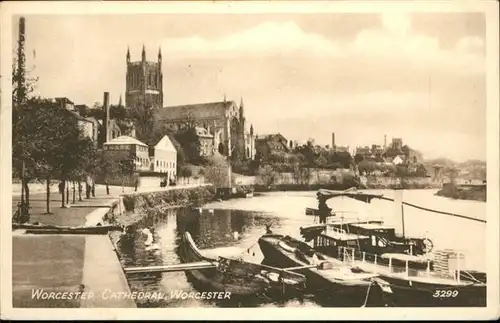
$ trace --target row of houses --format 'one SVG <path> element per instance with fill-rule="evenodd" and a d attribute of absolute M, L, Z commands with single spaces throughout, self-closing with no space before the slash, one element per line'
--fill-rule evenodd
<path fill-rule="evenodd" d="M 150 172 L 157 173 L 171 179 L 176 178 L 177 174 L 177 150 L 167 134 L 155 145 L 150 147 L 146 144 L 134 138 L 135 132 L 131 131 L 130 135 L 123 135 L 121 130 L 115 120 L 109 118 L 108 101 L 108 96 L 105 94 L 104 103 L 106 114 L 104 120 L 98 120 L 93 117 L 85 117 L 79 114 L 80 107 L 67 98 L 55 98 L 54 101 L 60 105 L 62 113 L 67 113 L 76 119 L 78 125 L 82 131 L 83 136 L 90 138 L 93 141 L 95 148 L 102 148 L 106 156 L 111 160 L 129 160 L 133 161 L 134 171 L 139 172 Z M 100 145 L 99 140 L 99 132 L 104 130 L 105 134 L 102 138 L 104 142 Z"/>
<path fill-rule="evenodd" d="M 165 135 L 156 145 L 151 147 L 135 138 L 128 136 L 121 136 L 104 143 L 103 148 L 105 153 L 110 159 L 119 160 L 132 160 L 134 163 L 135 172 L 152 172 L 157 173 L 166 177 L 172 179 L 177 177 L 177 150 L 168 135 Z"/>

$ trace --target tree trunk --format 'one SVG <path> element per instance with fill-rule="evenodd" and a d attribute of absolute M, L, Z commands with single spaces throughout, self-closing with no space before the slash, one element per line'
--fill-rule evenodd
<path fill-rule="evenodd" d="M 61 208 L 64 208 L 65 206 L 65 199 L 66 191 L 65 193 L 66 187 L 66 182 L 64 181 L 62 181 L 62 188 L 61 193 L 62 199 L 61 204 Z"/>
<path fill-rule="evenodd" d="M 65 181 L 66 191 L 66 203 L 68 204 L 70 203 L 69 192 L 69 181 Z"/>
<path fill-rule="evenodd" d="M 29 205 L 30 200 L 29 197 L 29 193 L 28 180 L 24 180 L 24 184 L 22 185 L 24 185 L 25 197 L 25 202 L 28 207 Z"/>
<path fill-rule="evenodd" d="M 51 214 L 50 209 L 50 178 L 48 177 L 46 181 L 46 212 L 47 214 Z"/>
<path fill-rule="evenodd" d="M 82 185 L 80 179 L 78 182 L 78 189 L 79 197 L 79 201 L 82 201 Z"/>

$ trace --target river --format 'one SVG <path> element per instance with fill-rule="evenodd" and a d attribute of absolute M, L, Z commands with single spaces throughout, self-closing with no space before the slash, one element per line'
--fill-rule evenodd
<path fill-rule="evenodd" d="M 199 248 L 210 255 L 239 256 L 248 261 L 261 262 L 263 257 L 257 244 L 258 238 L 265 233 L 265 225 L 272 223 L 272 232 L 291 235 L 299 238 L 299 227 L 313 223 L 313 217 L 305 216 L 305 207 L 317 207 L 315 192 L 272 192 L 249 198 L 210 203 L 204 206 L 201 213 L 184 209 L 171 209 L 164 213 L 151 212 L 138 223 L 138 227 L 153 227 L 154 239 L 160 249 L 156 251 L 145 251 L 145 236 L 137 235 L 141 238 L 127 240 L 123 239 L 118 243 L 118 249 L 123 267 L 181 263 L 176 249 L 180 241 L 181 234 L 186 230 L 190 232 Z M 336 211 L 338 216 L 346 219 L 382 219 L 402 231 L 403 217 L 405 234 L 414 237 L 426 237 L 433 241 L 434 250 L 452 248 L 465 254 L 465 268 L 486 271 L 485 251 L 486 247 L 486 227 L 485 223 L 419 210 L 408 206 L 404 206 L 404 218 L 391 202 L 374 199 L 370 204 L 346 198 L 328 200 L 328 205 Z M 477 201 L 454 200 L 434 195 L 437 190 L 409 190 L 403 192 L 403 201 L 428 208 L 486 220 L 486 203 Z M 306 307 L 317 307 L 322 305 L 312 297 L 306 297 L 301 299 L 276 302 L 261 299 L 244 304 L 230 304 L 190 299 L 186 300 L 175 298 L 158 301 L 138 302 L 138 307 L 213 307 L 217 306 Z M 148 275 L 131 275 L 127 277 L 132 291 L 143 292 L 147 291 L 169 293 L 174 290 L 198 291 L 182 272 Z M 369 193 L 379 193 L 390 198 L 395 197 L 392 190 L 370 190 Z"/>

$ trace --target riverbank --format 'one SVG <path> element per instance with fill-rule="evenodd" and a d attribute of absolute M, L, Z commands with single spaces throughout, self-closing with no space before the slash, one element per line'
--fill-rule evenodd
<path fill-rule="evenodd" d="M 67 235 L 45 234 L 35 235 L 27 234 L 22 230 L 13 230 L 13 307 L 106 308 L 136 308 L 133 298 L 115 297 L 117 295 L 130 295 L 131 291 L 116 251 L 116 237 L 113 232 L 107 235 Z M 110 220 L 127 218 L 121 214 L 130 214 L 130 207 L 137 210 L 148 206 L 155 206 L 159 199 L 163 201 L 163 205 L 204 203 L 208 199 L 212 199 L 216 191 L 210 187 L 170 187 L 161 189 L 145 188 L 136 192 L 128 186 L 123 193 L 121 187 L 110 187 L 111 194 L 107 195 L 104 187 L 96 186 L 96 196 L 76 202 L 68 208 L 61 208 L 61 194 L 52 194 L 49 204 L 52 214 L 45 214 L 45 193 L 32 195 L 30 201 L 32 216 L 29 222 L 50 225 L 79 227 L 110 223 Z M 13 210 L 17 204 L 19 196 L 13 194 Z"/>
<path fill-rule="evenodd" d="M 441 189 L 435 194 L 438 196 L 448 197 L 448 198 L 464 200 L 469 200 L 482 201 L 486 202 L 487 198 L 487 189 L 486 184 L 482 185 L 455 185 L 451 183 L 444 183 Z"/>
<path fill-rule="evenodd" d="M 342 183 L 320 184 L 280 184 L 268 186 L 258 184 L 254 185 L 254 192 L 267 192 L 290 191 L 316 191 L 320 189 L 339 190 L 345 190 L 354 187 L 358 189 L 403 189 L 410 190 L 414 189 L 418 190 L 423 189 L 437 189 L 442 186 L 438 183 L 433 183 L 413 181 L 403 181 L 403 183 L 392 183 L 372 181 L 373 182 L 367 182 L 363 185 L 362 183 Z"/>
<path fill-rule="evenodd" d="M 85 235 L 27 234 L 22 230 L 14 230 L 12 234 L 13 252 L 12 262 L 13 282 L 13 306 L 21 308 L 44 308 L 48 307 L 75 308 L 135 308 L 135 303 L 129 299 L 114 299 L 105 293 L 107 291 L 131 293 L 119 261 L 108 235 Z M 61 208 L 61 194 L 52 194 L 49 204 L 52 214 L 46 214 L 46 193 L 32 194 L 30 201 L 32 215 L 29 222 L 50 225 L 79 227 L 84 226 L 93 226 L 103 222 L 103 216 L 108 213 L 119 200 L 122 188 L 112 188 L 108 196 L 104 187 L 96 187 L 96 196 L 76 202 L 68 208 Z M 18 202 L 19 196 L 13 194 L 13 210 Z"/>
<path fill-rule="evenodd" d="M 111 212 L 106 220 L 112 224 L 126 227 L 135 223 L 141 219 L 146 214 L 148 210 L 153 209 L 160 211 L 174 207 L 191 206 L 200 206 L 215 199 L 216 194 L 216 190 L 214 186 L 207 184 L 188 186 L 190 187 L 173 187 L 167 190 L 161 190 L 145 192 L 136 192 L 124 194 L 121 198 L 120 205 L 123 209 L 119 212 Z"/>

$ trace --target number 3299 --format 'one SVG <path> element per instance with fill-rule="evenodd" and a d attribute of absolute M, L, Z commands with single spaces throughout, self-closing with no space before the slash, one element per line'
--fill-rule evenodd
<path fill-rule="evenodd" d="M 434 298 L 453 298 L 458 296 L 459 292 L 458 290 L 436 290 L 433 295 Z"/>

